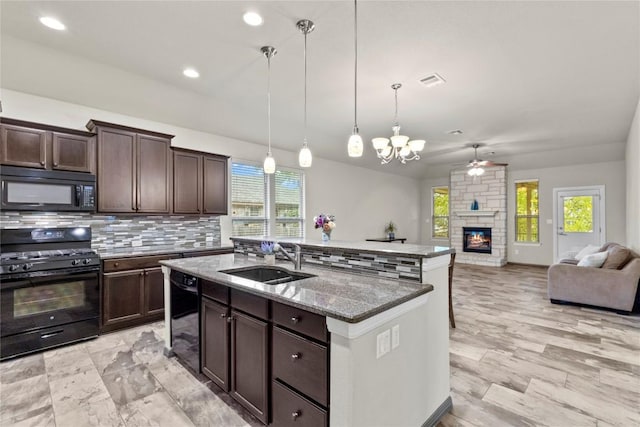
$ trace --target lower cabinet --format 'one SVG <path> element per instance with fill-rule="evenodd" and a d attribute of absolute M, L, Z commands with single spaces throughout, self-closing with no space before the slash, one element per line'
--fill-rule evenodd
<path fill-rule="evenodd" d="M 175 255 L 161 256 L 137 257 L 103 260 L 102 291 L 102 332 L 112 331 L 162 319 L 164 315 L 164 277 L 158 262 L 163 259 L 175 258 Z"/>
<path fill-rule="evenodd" d="M 201 369 L 204 374 L 264 423 L 276 426 L 328 426 L 328 390 L 329 374 L 328 337 L 325 317 L 283 304 L 277 303 L 255 295 L 205 280 L 201 280 Z"/>

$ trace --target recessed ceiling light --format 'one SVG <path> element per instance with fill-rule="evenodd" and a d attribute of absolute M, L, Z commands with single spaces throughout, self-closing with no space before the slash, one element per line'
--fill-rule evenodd
<path fill-rule="evenodd" d="M 422 79 L 420 79 L 420 82 L 427 87 L 432 87 L 446 82 L 446 80 L 436 73 L 433 73 L 433 74 L 426 77 Z"/>
<path fill-rule="evenodd" d="M 187 77 L 192 78 L 198 78 L 200 75 L 198 71 L 192 68 L 187 68 L 183 70 L 183 74 Z"/>
<path fill-rule="evenodd" d="M 52 17 L 41 17 L 40 20 L 41 23 L 49 28 L 61 31 L 66 29 L 66 27 L 63 23 L 56 19 Z"/>
<path fill-rule="evenodd" d="M 263 19 L 258 13 L 252 12 L 248 12 L 243 15 L 243 19 L 245 23 L 251 26 L 259 26 L 263 24 Z"/>
<path fill-rule="evenodd" d="M 451 130 L 447 132 L 447 134 L 454 135 L 459 135 L 463 134 L 463 131 L 462 131 L 458 129 L 454 130 Z"/>

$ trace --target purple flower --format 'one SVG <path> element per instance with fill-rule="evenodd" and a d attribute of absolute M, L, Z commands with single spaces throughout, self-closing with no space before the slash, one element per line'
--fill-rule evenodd
<path fill-rule="evenodd" d="M 274 242 L 267 241 L 263 241 L 262 243 L 261 241 L 261 249 L 263 253 L 268 254 L 272 254 L 274 250 Z"/>

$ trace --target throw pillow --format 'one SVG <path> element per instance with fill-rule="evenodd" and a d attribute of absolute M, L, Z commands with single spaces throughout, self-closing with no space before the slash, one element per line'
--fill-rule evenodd
<path fill-rule="evenodd" d="M 581 267 L 591 267 L 600 268 L 604 263 L 608 256 L 608 252 L 600 252 L 588 255 L 583 258 L 579 261 L 577 265 Z"/>
<path fill-rule="evenodd" d="M 583 259 L 586 256 L 599 252 L 600 247 L 599 246 L 591 245 L 587 245 L 586 247 L 581 250 L 575 255 L 575 259 L 579 260 L 579 261 Z"/>
<path fill-rule="evenodd" d="M 628 261 L 631 255 L 631 251 L 627 248 L 622 246 L 614 246 L 608 250 L 608 256 L 601 268 L 610 269 L 621 269 Z"/>

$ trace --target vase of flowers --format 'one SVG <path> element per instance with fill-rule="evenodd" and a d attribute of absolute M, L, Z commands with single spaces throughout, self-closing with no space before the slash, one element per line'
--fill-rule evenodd
<path fill-rule="evenodd" d="M 320 214 L 314 218 L 314 226 L 316 229 L 321 228 L 322 234 L 322 241 L 327 243 L 330 239 L 332 230 L 336 227 L 335 220 L 335 215 L 330 215 Z"/>
<path fill-rule="evenodd" d="M 264 256 L 265 264 L 270 265 L 275 265 L 275 252 L 274 254 L 275 243 L 270 241 L 265 241 L 261 242 L 261 251 L 263 252 Z"/>

